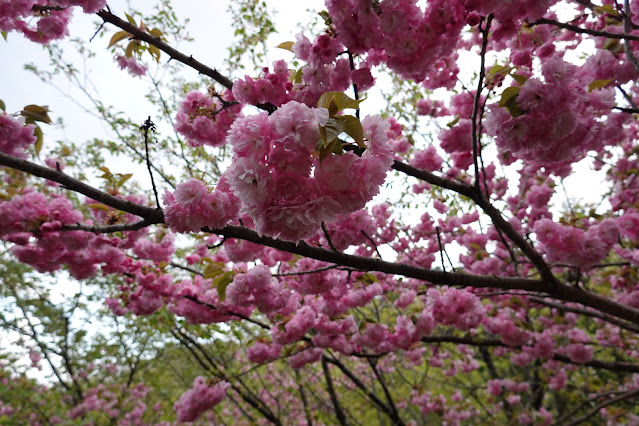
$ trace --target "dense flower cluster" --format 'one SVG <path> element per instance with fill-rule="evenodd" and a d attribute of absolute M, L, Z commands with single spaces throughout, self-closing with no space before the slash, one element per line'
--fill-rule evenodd
<path fill-rule="evenodd" d="M 564 262 L 574 266 L 589 267 L 602 260 L 618 240 L 619 236 L 619 229 L 615 219 L 606 219 L 590 227 L 585 231 L 574 227 L 561 225 L 548 219 L 541 219 L 535 223 L 534 230 L 540 243 L 548 258 L 552 262 Z"/>
<path fill-rule="evenodd" d="M 219 403 L 225 397 L 227 390 L 232 386 L 227 382 L 220 382 L 211 386 L 204 377 L 199 376 L 194 380 L 193 387 L 183 394 L 175 404 L 175 409 L 178 416 L 178 421 L 183 422 L 192 422 L 196 420 L 206 411 L 212 408 Z"/>
<path fill-rule="evenodd" d="M 534 78 L 528 79 L 521 87 L 515 98 L 519 113 L 496 104 L 491 105 L 486 123 L 488 133 L 494 136 L 498 147 L 525 160 L 546 163 L 573 161 L 580 158 L 589 150 L 598 150 L 608 143 L 616 143 L 620 128 L 614 124 L 617 117 L 611 116 L 606 124 L 597 119 L 598 111 L 609 111 L 614 103 L 614 92 L 610 89 L 602 89 L 589 92 L 587 87 L 592 81 L 576 79 L 577 67 L 556 56 L 544 62 L 542 71 L 545 81 Z"/>
<path fill-rule="evenodd" d="M 192 91 L 187 94 L 175 118 L 175 129 L 180 133 L 185 136 L 189 144 L 194 147 L 206 145 L 217 147 L 226 144 L 226 135 L 235 118 L 241 115 L 242 106 L 236 102 L 232 93 L 228 91 L 222 95 L 212 97 L 197 91 Z"/>
<path fill-rule="evenodd" d="M 23 33 L 30 41 L 46 44 L 53 40 L 57 40 L 68 35 L 67 27 L 72 16 L 72 6 L 81 6 L 85 13 L 94 13 L 106 6 L 106 0 L 87 0 L 79 1 L 57 0 L 46 1 L 42 0 L 0 0 L 0 31 L 6 32 L 15 31 Z M 34 26 L 30 26 L 34 17 L 38 18 Z M 43 9 L 36 11 L 34 6 L 39 6 Z"/>
<path fill-rule="evenodd" d="M 290 80 L 290 71 L 285 61 L 281 60 L 274 63 L 272 73 L 267 67 L 263 68 L 264 77 L 256 80 L 247 75 L 244 79 L 239 79 L 234 82 L 233 89 L 233 95 L 242 103 L 255 105 L 258 104 L 270 103 L 276 106 L 279 106 L 291 100 L 289 92 L 293 89 L 293 84 Z"/>
<path fill-rule="evenodd" d="M 164 196 L 165 208 L 164 212 L 166 223 L 177 232 L 196 232 L 206 227 L 215 228 L 221 228 L 230 220 L 237 217 L 240 207 L 238 200 L 235 196 L 219 188 L 211 193 L 201 180 L 191 179 L 178 185 L 174 193 L 166 192 Z"/>
<path fill-rule="evenodd" d="M 313 109 L 292 100 L 285 104 L 270 116 L 264 113 L 236 120 L 231 127 L 228 139 L 233 148 L 234 156 L 233 162 L 224 176 L 231 190 L 242 202 L 244 211 L 251 216 L 259 233 L 291 241 L 295 241 L 315 235 L 321 223 L 333 221 L 337 216 L 347 214 L 360 209 L 378 192 L 392 161 L 386 146 L 386 136 L 381 119 L 373 117 L 366 118 L 362 124 L 371 146 L 361 157 L 351 153 L 330 156 L 321 162 L 312 156 L 320 139 L 319 126 L 325 126 L 329 118 L 327 109 Z"/>
<path fill-rule="evenodd" d="M 25 125 L 23 119 L 16 119 L 4 112 L 0 110 L 0 152 L 11 155 L 15 157 L 22 158 L 26 157 L 26 150 L 36 142 L 36 137 L 34 133 L 35 126 L 31 124 Z"/>
<path fill-rule="evenodd" d="M 460 1 L 450 0 L 440 0 L 430 1 L 428 7 L 424 10 L 417 6 L 416 0 L 393 1 L 387 0 L 379 2 L 378 7 L 372 3 L 354 0 L 343 1 L 327 0 L 326 5 L 336 27 L 338 40 L 354 53 L 364 53 L 375 50 L 377 56 L 385 56 L 384 60 L 390 68 L 406 78 L 422 81 L 432 73 L 432 77 L 443 68 L 450 68 L 443 63 L 449 61 L 457 44 L 461 30 L 465 24 L 464 9 Z M 446 79 L 445 84 L 456 79 L 454 75 L 452 79 Z"/>

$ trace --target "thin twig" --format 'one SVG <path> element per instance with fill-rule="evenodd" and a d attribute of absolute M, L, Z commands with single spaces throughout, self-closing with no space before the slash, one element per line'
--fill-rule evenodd
<path fill-rule="evenodd" d="M 374 240 L 363 230 L 361 230 L 361 233 L 370 241 L 373 246 L 376 253 L 381 260 L 382 258 L 382 256 L 378 249 L 378 247 Z"/>
<path fill-rule="evenodd" d="M 96 14 L 105 21 L 114 25 L 131 34 L 135 39 L 143 41 L 159 49 L 169 55 L 171 59 L 178 61 L 211 78 L 229 90 L 233 89 L 233 82 L 227 77 L 218 72 L 218 71 L 207 66 L 193 58 L 193 56 L 188 56 L 172 47 L 163 41 L 158 37 L 153 36 L 147 32 L 128 22 L 119 18 L 106 10 L 102 10 Z M 255 105 L 259 108 L 272 113 L 277 109 L 274 105 L 267 103 Z"/>
<path fill-rule="evenodd" d="M 339 252 L 335 247 L 332 242 L 330 235 L 326 227 L 324 222 L 321 223 L 321 228 L 324 234 L 328 244 L 332 251 Z"/>
<path fill-rule="evenodd" d="M 600 410 L 615 403 L 620 402 L 627 399 L 633 398 L 639 395 L 639 389 L 634 389 L 618 396 L 602 402 L 596 406 L 589 412 L 583 416 L 572 421 L 566 424 L 565 426 L 570 426 L 577 425 L 583 422 L 597 414 Z"/>
<path fill-rule="evenodd" d="M 479 109 L 481 94 L 484 86 L 485 70 L 485 58 L 487 49 L 489 29 L 493 18 L 493 14 L 489 14 L 486 19 L 484 27 L 482 31 L 483 37 L 480 59 L 480 67 L 477 87 L 473 102 L 472 120 L 471 124 L 472 128 L 472 143 L 473 159 L 475 174 L 475 190 L 481 192 L 480 183 L 479 163 L 478 161 L 480 146 L 480 135 L 478 135 L 478 125 L 477 120 Z M 485 188 L 486 194 L 488 194 L 488 189 Z"/>
<path fill-rule="evenodd" d="M 630 34 L 622 34 L 596 30 L 588 29 L 574 25 L 557 21 L 550 19 L 542 18 L 530 24 L 531 26 L 543 24 L 548 24 L 574 32 L 613 39 L 639 41 L 639 36 Z"/>
<path fill-rule="evenodd" d="M 140 128 L 144 133 L 144 139 L 146 156 L 146 160 L 147 168 L 149 173 L 156 202 L 157 208 L 160 209 L 161 207 L 159 200 L 158 192 L 156 186 L 151 168 L 151 164 L 149 152 L 149 131 L 156 131 L 156 125 L 151 121 L 151 117 L 149 116 L 144 123 Z"/>
<path fill-rule="evenodd" d="M 624 8 L 623 21 L 624 35 L 629 35 L 631 30 L 631 12 L 629 4 L 629 0 L 624 0 Z M 636 71 L 639 72 L 639 62 L 632 52 L 632 48 L 628 39 L 624 39 L 624 48 L 626 56 Z"/>

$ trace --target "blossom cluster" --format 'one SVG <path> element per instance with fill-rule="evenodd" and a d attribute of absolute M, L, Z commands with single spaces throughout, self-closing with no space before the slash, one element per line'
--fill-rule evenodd
<path fill-rule="evenodd" d="M 175 129 L 186 138 L 190 146 L 196 147 L 206 145 L 217 147 L 226 144 L 226 135 L 232 123 L 236 117 L 241 116 L 242 105 L 237 103 L 232 93 L 228 91 L 221 95 L 210 96 L 197 91 L 191 91 L 185 97 L 175 118 Z"/>
<path fill-rule="evenodd" d="M 285 104 L 270 116 L 264 113 L 237 119 L 231 127 L 228 138 L 234 153 L 233 162 L 224 175 L 231 191 L 241 200 L 244 212 L 252 218 L 259 233 L 291 241 L 295 241 L 314 236 L 321 223 L 333 221 L 337 216 L 347 214 L 360 209 L 378 192 L 392 161 L 386 146 L 387 140 L 383 120 L 378 117 L 368 117 L 361 123 L 372 147 L 359 157 L 353 153 L 329 156 L 321 162 L 313 155 L 320 140 L 319 126 L 325 126 L 329 118 L 327 110 L 310 108 L 294 100 Z"/>
<path fill-rule="evenodd" d="M 6 32 L 15 31 L 21 32 L 30 40 L 37 43 L 47 44 L 51 41 L 60 39 L 68 35 L 67 27 L 72 16 L 72 6 L 81 6 L 85 13 L 96 13 L 106 5 L 106 0 L 82 0 L 78 1 L 60 0 L 0 0 L 0 31 Z M 34 27 L 30 25 L 34 17 L 38 18 Z M 41 8 L 36 10 L 36 5 Z"/>
<path fill-rule="evenodd" d="M 234 82 L 233 89 L 233 95 L 242 103 L 253 105 L 269 103 L 278 106 L 291 100 L 291 96 L 289 93 L 293 88 L 293 84 L 290 80 L 290 71 L 285 61 L 281 60 L 273 63 L 273 72 L 270 72 L 268 66 L 262 69 L 264 75 L 262 78 L 256 79 L 247 75 L 244 79 L 239 79 Z"/>
<path fill-rule="evenodd" d="M 36 137 L 34 134 L 35 125 L 31 124 L 25 125 L 24 120 L 14 118 L 3 111 L 0 111 L 0 152 L 16 157 L 21 158 L 26 157 L 25 151 L 36 142 Z"/>
<path fill-rule="evenodd" d="M 116 55 L 115 59 L 120 69 L 124 70 L 126 69 L 131 75 L 136 76 L 142 76 L 146 74 L 148 67 L 137 60 L 135 56 L 127 57 L 124 55 Z"/>
<path fill-rule="evenodd" d="M 521 87 L 515 99 L 518 110 L 511 109 L 495 104 L 491 105 L 486 120 L 487 133 L 494 137 L 499 148 L 525 160 L 542 164 L 579 160 L 589 150 L 598 150 L 607 144 L 616 143 L 621 127 L 614 122 L 620 119 L 621 115 L 611 115 L 606 123 L 597 120 L 597 113 L 610 110 L 614 103 L 614 93 L 611 88 L 588 91 L 588 85 L 593 81 L 574 78 L 578 73 L 578 68 L 562 59 L 557 55 L 544 62 L 542 71 L 545 81 L 530 77 Z"/>
<path fill-rule="evenodd" d="M 392 69 L 403 77 L 413 79 L 420 82 L 428 78 L 434 78 L 445 70 L 454 69 L 451 65 L 453 53 L 459 39 L 462 27 L 466 24 L 463 5 L 458 0 L 440 0 L 430 1 L 428 6 L 424 11 L 416 4 L 416 0 L 394 1 L 380 1 L 378 7 L 372 3 L 355 0 L 327 0 L 326 6 L 337 29 L 337 39 L 352 52 L 358 54 L 368 53 L 381 58 Z M 443 80 L 439 83 L 445 85 L 454 84 L 456 73 Z"/>
<path fill-rule="evenodd" d="M 181 233 L 190 232 L 199 232 L 202 228 L 209 227 L 214 229 L 224 227 L 228 221 L 237 217 L 239 213 L 240 207 L 237 197 L 225 190 L 223 185 L 219 185 L 217 189 L 210 192 L 202 181 L 195 179 L 190 179 L 177 186 L 174 192 L 166 192 L 164 196 L 164 215 L 166 223 L 174 230 Z"/>
<path fill-rule="evenodd" d="M 541 245 L 541 249 L 545 251 L 549 262 L 564 262 L 573 266 L 590 267 L 603 259 L 618 240 L 619 236 L 619 228 L 615 219 L 609 218 L 589 227 L 586 231 L 581 229 L 556 223 L 549 219 L 544 218 L 537 221 L 533 228 Z"/>
<path fill-rule="evenodd" d="M 220 403 L 225 396 L 227 391 L 231 387 L 230 383 L 223 381 L 212 385 L 208 383 L 204 377 L 199 376 L 194 380 L 193 387 L 184 393 L 175 404 L 174 407 L 177 413 L 178 421 L 183 422 L 192 422 L 196 420 L 206 411 L 212 408 L 216 405 Z"/>

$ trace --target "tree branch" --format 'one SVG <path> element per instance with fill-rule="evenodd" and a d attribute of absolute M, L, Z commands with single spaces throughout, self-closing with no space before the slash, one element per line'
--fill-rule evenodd
<path fill-rule="evenodd" d="M 58 170 L 38 165 L 0 152 L 0 166 L 4 166 L 8 167 L 62 184 L 68 189 L 82 194 L 104 204 L 122 211 L 130 213 L 143 218 L 147 220 L 151 223 L 163 223 L 164 219 L 162 210 L 154 208 L 139 205 L 108 194 L 82 182 Z"/>
<path fill-rule="evenodd" d="M 145 219 L 134 223 L 121 224 L 102 226 L 93 226 L 80 224 L 72 225 L 63 225 L 59 231 L 83 231 L 97 233 L 110 233 L 126 231 L 133 231 L 141 229 L 157 223 Z"/>
<path fill-rule="evenodd" d="M 563 311 L 571 312 L 586 316 L 595 317 L 624 329 L 631 331 L 635 333 L 639 333 L 639 327 L 617 319 L 608 315 L 605 315 L 599 312 L 575 307 L 572 307 L 549 301 L 541 297 L 533 296 L 529 296 L 529 300 L 533 302 Z"/>
<path fill-rule="evenodd" d="M 546 293 L 560 300 L 579 303 L 639 325 L 639 310 L 578 288 L 561 283 L 554 276 L 539 253 L 502 217 L 501 212 L 480 194 L 476 194 L 469 185 L 449 181 L 407 165 L 405 169 L 418 175 L 424 175 L 452 187 L 458 187 L 464 192 L 470 192 L 470 196 L 491 218 L 496 226 L 500 227 L 509 238 L 525 253 L 540 272 L 542 280 L 523 278 L 474 275 L 453 272 L 449 273 L 403 264 L 341 253 L 310 246 L 303 242 L 296 243 L 278 240 L 259 235 L 251 229 L 230 225 L 220 229 L 202 229 L 202 231 L 219 234 L 227 238 L 238 238 L 318 260 L 362 270 L 372 270 L 394 275 L 400 275 L 442 285 L 481 288 L 496 288 L 510 290 L 520 290 Z M 59 171 L 0 153 L 0 164 L 60 183 L 69 189 L 85 195 L 114 208 L 142 217 L 152 224 L 165 222 L 162 210 L 139 205 L 105 193 Z"/>
<path fill-rule="evenodd" d="M 606 407 L 621 401 L 628 399 L 633 398 L 639 395 L 639 389 L 634 389 L 618 396 L 604 401 L 593 408 L 589 413 L 566 424 L 566 426 L 571 426 L 580 424 L 598 413 L 602 409 Z"/>
<path fill-rule="evenodd" d="M 551 19 L 541 18 L 530 24 L 530 25 L 535 26 L 533 25 L 547 24 L 551 25 L 577 33 L 585 34 L 613 39 L 639 41 L 639 36 L 630 34 L 614 33 L 603 31 L 588 29 L 581 27 L 572 24 L 564 23 Z"/>
<path fill-rule="evenodd" d="M 322 360 L 335 365 L 359 388 L 367 395 L 369 399 L 377 405 L 395 424 L 404 425 L 404 422 L 400 418 L 396 417 L 390 408 L 371 390 L 341 362 L 336 358 L 332 357 L 328 357 L 324 355 Z"/>
<path fill-rule="evenodd" d="M 126 21 L 119 18 L 106 10 L 102 10 L 96 14 L 104 21 L 112 24 L 131 34 L 134 38 L 148 43 L 156 47 L 170 56 L 171 58 L 180 62 L 211 78 L 229 90 L 232 90 L 233 82 L 227 77 L 223 75 L 216 70 L 207 66 L 193 58 L 192 56 L 188 56 L 177 50 L 166 43 L 159 37 L 155 37 Z M 271 113 L 278 109 L 273 105 L 269 103 L 265 104 L 258 104 L 257 107 Z"/>
<path fill-rule="evenodd" d="M 511 346 L 507 345 L 498 339 L 481 339 L 475 340 L 470 337 L 450 336 L 425 336 L 420 339 L 424 343 L 447 343 L 460 344 L 479 347 L 499 346 L 514 349 L 521 349 L 521 346 Z M 574 362 L 565 355 L 558 354 L 554 354 L 552 359 L 564 363 L 608 370 L 633 373 L 639 373 L 639 364 L 635 364 L 626 362 L 612 362 L 597 360 L 593 360 L 583 363 Z"/>
<path fill-rule="evenodd" d="M 321 363 L 328 390 L 333 406 L 334 410 L 340 425 L 347 426 L 348 422 L 337 397 L 333 384 L 329 369 L 328 364 L 325 357 L 322 357 Z"/>

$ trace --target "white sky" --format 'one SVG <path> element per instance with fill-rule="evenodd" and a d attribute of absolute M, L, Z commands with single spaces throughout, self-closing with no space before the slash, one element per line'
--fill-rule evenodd
<path fill-rule="evenodd" d="M 45 126 L 45 145 L 47 138 L 67 138 L 80 142 L 89 138 L 106 136 L 101 122 L 87 116 L 65 96 L 42 82 L 30 72 L 24 72 L 23 65 L 31 62 L 43 66 L 47 64 L 48 58 L 42 47 L 27 40 L 17 33 L 9 33 L 8 43 L 0 39 L 0 55 L 2 66 L 2 88 L 0 98 L 6 102 L 8 112 L 16 112 L 29 104 L 48 105 L 52 111 L 50 115 L 54 121 L 59 117 L 64 117 L 66 128 L 64 133 L 57 132 L 50 126 Z M 223 71 L 228 48 L 233 36 L 229 17 L 226 11 L 229 2 L 217 0 L 174 1 L 175 12 L 182 18 L 189 17 L 188 31 L 196 41 L 188 45 L 177 46 L 184 53 L 193 56 L 201 62 Z M 104 102 L 114 105 L 126 112 L 136 121 L 142 122 L 150 114 L 144 98 L 146 83 L 142 80 L 131 76 L 125 71 L 120 70 L 106 47 L 110 38 L 118 29 L 108 23 L 105 27 L 108 37 L 94 39 L 92 45 L 96 53 L 95 61 L 91 62 L 90 76 Z M 290 0 L 279 0 L 271 3 L 277 8 L 276 25 L 279 33 L 271 37 L 270 43 L 269 62 L 280 58 L 291 59 L 292 53 L 273 48 L 281 42 L 294 39 L 297 23 L 302 20 L 309 21 L 307 9 L 323 10 L 323 2 L 319 0 L 294 1 Z M 70 27 L 71 36 L 87 40 L 94 34 L 95 22 L 101 21 L 97 17 L 83 14 L 78 8 Z M 112 12 L 124 19 L 127 1 L 109 1 Z M 154 1 L 128 1 L 133 7 L 148 13 Z M 185 77 L 195 78 L 196 72 L 185 67 Z M 62 83 L 61 91 L 69 91 L 68 87 Z M 165 54 L 160 60 L 168 60 Z M 62 46 L 68 46 L 67 42 L 62 42 Z M 82 102 L 81 96 L 76 96 Z"/>

